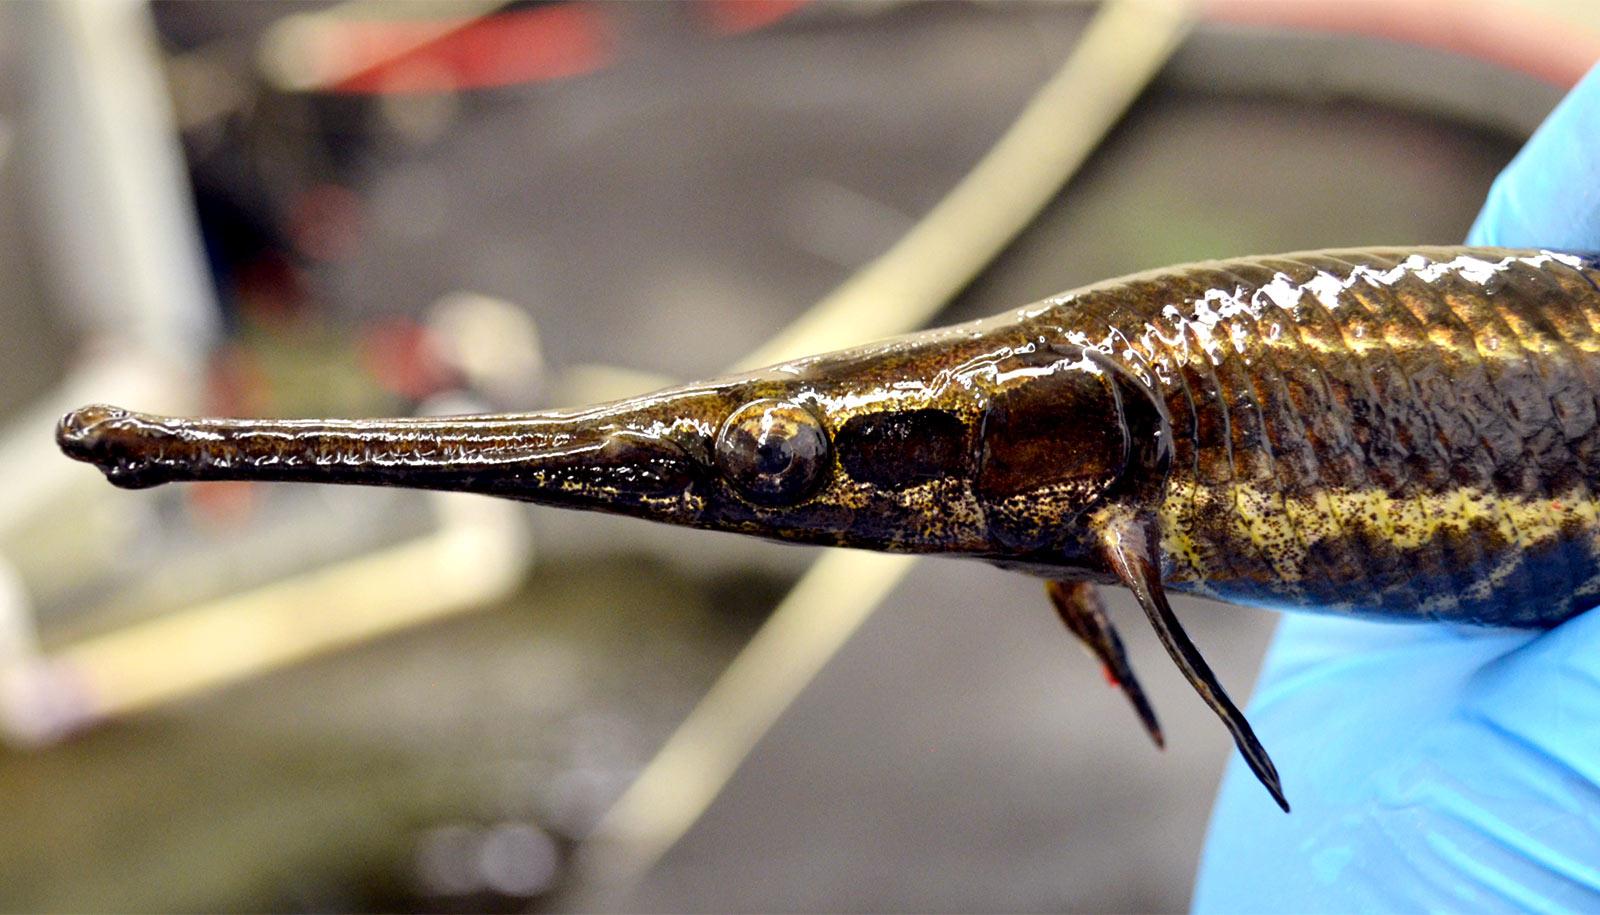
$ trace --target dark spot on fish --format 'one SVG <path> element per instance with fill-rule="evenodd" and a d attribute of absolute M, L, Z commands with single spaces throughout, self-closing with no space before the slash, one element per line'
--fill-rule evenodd
<path fill-rule="evenodd" d="M 1109 383 L 1086 371 L 1062 368 L 993 394 L 984 419 L 977 484 L 980 496 L 989 502 L 1062 485 L 1104 487 L 1116 480 L 1123 470 L 1127 454 L 1126 433 Z"/>
<path fill-rule="evenodd" d="M 862 414 L 852 417 L 835 433 L 835 446 L 844 470 L 853 479 L 887 489 L 898 490 L 929 481 L 967 474 L 970 463 L 965 426 L 956 414 L 935 408 Z"/>

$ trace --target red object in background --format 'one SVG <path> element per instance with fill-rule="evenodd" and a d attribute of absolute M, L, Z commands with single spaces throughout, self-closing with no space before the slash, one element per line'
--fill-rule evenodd
<path fill-rule="evenodd" d="M 431 333 L 427 328 L 408 318 L 400 317 L 379 322 L 363 333 L 358 345 L 362 367 L 386 390 L 412 401 L 419 401 L 454 386 L 458 381 L 456 374 L 440 355 Z"/>
<path fill-rule="evenodd" d="M 701 0 L 697 7 L 712 30 L 724 35 L 741 34 L 758 30 L 782 20 L 807 5 L 811 0 Z"/>
<path fill-rule="evenodd" d="M 262 368 L 256 356 L 246 347 L 236 343 L 225 343 L 214 352 L 207 367 L 206 395 L 204 405 L 208 415 L 227 416 L 267 415 L 273 399 L 269 377 Z"/>
<path fill-rule="evenodd" d="M 322 261 L 345 260 L 355 253 L 361 237 L 360 211 L 361 203 L 354 191 L 339 185 L 326 183 L 313 186 L 299 195 L 293 202 L 290 210 L 288 231 L 297 250 L 308 257 Z"/>
<path fill-rule="evenodd" d="M 598 9 L 578 3 L 507 11 L 461 22 L 460 27 L 429 41 L 442 23 L 411 20 L 350 20 L 333 25 L 322 52 L 336 59 L 328 70 L 357 74 L 326 88 L 330 91 L 357 94 L 385 94 L 411 92 L 442 92 L 544 81 L 594 72 L 608 65 L 614 57 L 615 42 L 606 19 Z"/>
<path fill-rule="evenodd" d="M 280 326 L 295 319 L 306 303 L 304 280 L 285 252 L 274 248 L 263 250 L 236 268 L 232 289 L 242 315 L 246 321 Z"/>

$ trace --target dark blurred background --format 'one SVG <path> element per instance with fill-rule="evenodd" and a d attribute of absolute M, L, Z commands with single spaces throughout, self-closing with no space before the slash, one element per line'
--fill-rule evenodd
<path fill-rule="evenodd" d="M 296 416 L 519 410 L 601 399 L 724 371 L 892 252 L 930 276 L 946 264 L 898 245 L 1027 114 L 1083 157 L 1019 148 L 967 196 L 1007 214 L 987 230 L 957 218 L 952 237 L 973 263 L 940 286 L 812 313 L 828 341 L 980 316 L 1121 273 L 1188 260 L 1319 247 L 1459 241 L 1494 175 L 1600 50 L 1600 11 L 1587 2 L 833 2 L 710 0 L 673 4 L 434 2 L 61 2 L 0 5 L 0 812 L 0 909 L 44 911 L 519 910 L 1170 911 L 1183 909 L 1228 740 L 1118 593 L 1112 601 L 1169 734 L 1160 754 L 1055 618 L 1036 581 L 948 559 L 831 572 L 815 551 L 465 497 L 222 483 L 128 494 L 53 453 L 49 429 L 60 411 L 93 400 L 164 412 Z M 1246 696 L 1274 622 L 1270 614 L 1187 600 L 1177 608 L 1226 685 Z M 781 602 L 798 627 L 746 647 Z"/>

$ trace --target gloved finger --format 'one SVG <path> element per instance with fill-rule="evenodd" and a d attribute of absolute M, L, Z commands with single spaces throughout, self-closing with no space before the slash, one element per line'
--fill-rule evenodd
<path fill-rule="evenodd" d="M 1600 66 L 1593 70 L 1563 99 L 1494 183 L 1485 204 L 1468 235 L 1468 244 L 1514 247 L 1538 247 L 1577 252 L 1600 251 Z"/>
<path fill-rule="evenodd" d="M 1572 754 L 1600 729 L 1600 681 L 1585 649 L 1600 638 L 1600 614 L 1589 614 L 1546 634 L 1433 626 L 1412 627 L 1329 618 L 1286 618 L 1251 710 L 1258 730 L 1277 756 L 1296 813 L 1284 818 L 1238 765 L 1231 766 L 1213 818 L 1193 905 L 1197 911 L 1328 911 L 1514 908 L 1541 910 L 1600 906 L 1600 872 L 1586 862 L 1600 859 L 1600 832 L 1585 811 L 1596 809 L 1600 796 L 1588 774 L 1572 765 Z M 1575 697 L 1571 703 L 1550 703 L 1555 692 Z"/>
<path fill-rule="evenodd" d="M 1591 611 L 1563 623 L 1481 669 L 1467 685 L 1463 712 L 1548 761 L 1547 781 L 1568 784 L 1573 793 L 1596 794 L 1600 779 L 1600 667 L 1600 612 Z M 1599 809 L 1591 796 L 1586 819 Z"/>

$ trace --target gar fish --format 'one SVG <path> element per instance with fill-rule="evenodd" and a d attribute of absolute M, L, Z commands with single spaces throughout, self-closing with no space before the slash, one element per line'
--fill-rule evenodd
<path fill-rule="evenodd" d="M 890 551 L 963 555 L 1044 578 L 1049 597 L 1069 628 L 1105 665 L 1158 745 L 1162 733 L 1094 587 L 1118 583 L 1133 592 L 1173 660 L 1228 728 L 1248 764 L 1284 810 L 1289 808 L 1270 758 L 1168 606 L 1167 589 L 1271 608 L 1545 628 L 1600 602 L 1600 402 L 1600 261 L 1552 251 L 1469 248 L 1326 250 L 1187 265 L 1092 285 L 1002 315 L 589 408 L 519 414 L 383 420 L 174 419 L 91 405 L 64 416 L 56 436 L 67 455 L 96 464 L 113 484 L 134 489 L 177 480 L 265 480 L 346 483 L 466 491 L 792 541 Z"/>

